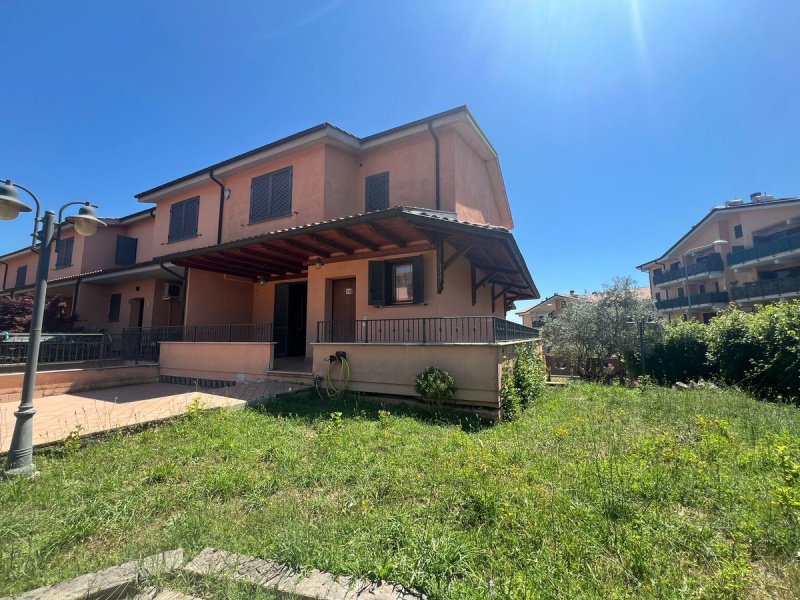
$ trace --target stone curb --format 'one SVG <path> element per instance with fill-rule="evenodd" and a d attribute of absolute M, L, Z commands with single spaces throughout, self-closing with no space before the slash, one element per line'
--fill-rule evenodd
<path fill-rule="evenodd" d="M 425 597 L 410 592 L 399 586 L 383 582 L 373 582 L 346 577 L 335 577 L 329 573 L 313 570 L 306 574 L 298 573 L 286 565 L 249 556 L 206 547 L 197 557 L 184 567 L 184 571 L 203 576 L 230 577 L 234 579 L 256 585 L 267 591 L 277 592 L 304 600 L 418 600 Z"/>
<path fill-rule="evenodd" d="M 140 560 L 127 562 L 120 565 L 26 592 L 16 596 L 4 598 L 0 600 L 110 600 L 122 598 L 134 591 L 141 577 L 173 572 L 180 568 L 184 563 L 183 550 L 179 549 L 154 555 Z"/>

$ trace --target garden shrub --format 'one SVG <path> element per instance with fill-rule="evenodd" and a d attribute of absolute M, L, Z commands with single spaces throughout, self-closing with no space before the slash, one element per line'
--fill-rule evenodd
<path fill-rule="evenodd" d="M 713 370 L 707 362 L 707 354 L 708 348 L 706 336 L 706 326 L 698 321 L 675 321 L 666 328 L 663 338 L 655 348 L 651 363 L 652 374 L 660 380 L 670 384 L 679 381 L 695 380 L 708 377 L 713 374 Z"/>
<path fill-rule="evenodd" d="M 800 405 L 800 301 L 794 300 L 790 302 L 780 302 L 758 309 L 754 314 L 750 332 L 754 345 L 757 349 L 752 360 L 752 367 L 748 373 L 749 387 L 757 394 L 765 398 L 795 402 Z"/>
<path fill-rule="evenodd" d="M 743 385 L 748 388 L 746 379 L 753 366 L 752 359 L 758 359 L 761 349 L 752 335 L 754 314 L 746 313 L 731 305 L 711 320 L 707 327 L 708 361 L 715 366 L 721 376 L 727 383 Z"/>
<path fill-rule="evenodd" d="M 517 387 L 515 381 L 513 361 L 509 358 L 506 358 L 503 365 L 501 379 L 501 387 L 500 391 L 502 412 L 503 419 L 508 420 L 513 419 L 521 414 L 522 406 L 522 401 Z"/>
<path fill-rule="evenodd" d="M 430 366 L 416 376 L 415 387 L 417 393 L 430 402 L 439 403 L 449 401 L 454 397 L 456 390 L 454 378 L 447 372 L 434 366 Z"/>
<path fill-rule="evenodd" d="M 513 380 L 520 400 L 523 405 L 527 404 L 542 394 L 546 384 L 546 368 L 543 357 L 538 349 L 532 342 L 516 345 L 516 358 L 513 369 Z"/>

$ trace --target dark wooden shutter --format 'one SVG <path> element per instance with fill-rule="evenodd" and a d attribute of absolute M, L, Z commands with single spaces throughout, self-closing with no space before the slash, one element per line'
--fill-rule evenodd
<path fill-rule="evenodd" d="M 72 259 L 74 243 L 74 236 L 69 238 L 59 240 L 56 248 L 57 250 L 56 267 L 64 267 L 72 265 Z"/>
<path fill-rule="evenodd" d="M 119 293 L 115 293 L 110 296 L 108 320 L 112 322 L 119 321 L 120 317 L 120 312 L 122 295 Z"/>
<path fill-rule="evenodd" d="M 292 167 L 273 173 L 272 178 L 271 209 L 271 217 L 275 217 L 289 215 L 291 211 L 292 179 Z"/>
<path fill-rule="evenodd" d="M 369 292 L 369 304 L 373 306 L 382 306 L 386 305 L 387 293 L 387 286 L 386 275 L 387 271 L 385 261 L 369 261 L 369 280 L 368 284 Z"/>
<path fill-rule="evenodd" d="M 293 167 L 288 167 L 283 169 L 254 178 L 251 183 L 250 223 L 257 222 L 273 218 L 290 215 L 291 210 Z"/>
<path fill-rule="evenodd" d="M 422 255 L 411 258 L 413 269 L 413 302 L 416 304 L 424 302 L 424 282 L 423 259 Z"/>
<path fill-rule="evenodd" d="M 117 239 L 115 257 L 115 264 L 118 265 L 125 266 L 135 264 L 138 242 L 137 238 L 118 235 Z"/>
<path fill-rule="evenodd" d="M 389 171 L 366 177 L 365 182 L 365 208 L 366 212 L 381 210 L 385 209 L 389 207 Z"/>
<path fill-rule="evenodd" d="M 170 209 L 170 220 L 168 237 L 168 241 L 176 241 L 196 236 L 197 232 L 199 213 L 199 196 L 173 204 Z"/>
<path fill-rule="evenodd" d="M 17 268 L 16 276 L 15 287 L 20 287 L 24 286 L 27 278 L 27 265 L 24 265 Z"/>

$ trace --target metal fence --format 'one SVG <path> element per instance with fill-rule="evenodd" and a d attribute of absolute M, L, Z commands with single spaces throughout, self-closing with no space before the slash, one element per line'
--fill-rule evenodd
<path fill-rule="evenodd" d="M 189 342 L 269 342 L 273 341 L 273 328 L 271 323 L 265 324 L 240 324 L 173 326 L 124 329 L 121 340 L 120 357 L 126 361 L 158 362 L 160 354 L 160 343 L 166 341 Z"/>
<path fill-rule="evenodd" d="M 68 334 L 43 334 L 39 349 L 39 355 L 38 359 L 40 364 L 75 362 L 102 360 L 106 357 L 107 346 L 104 335 L 100 333 L 86 334 Z M 8 366 L 26 364 L 29 346 L 29 334 L 11 334 L 7 340 L 0 342 L 0 365 Z"/>
<path fill-rule="evenodd" d="M 427 318 L 388 319 L 344 321 L 321 321 L 317 323 L 317 342 L 338 343 L 354 342 L 361 343 L 488 343 L 529 340 L 538 338 L 538 330 L 496 317 L 433 317 Z"/>

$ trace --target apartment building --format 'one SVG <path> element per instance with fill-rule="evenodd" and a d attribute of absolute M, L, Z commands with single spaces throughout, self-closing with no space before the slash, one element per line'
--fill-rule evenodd
<path fill-rule="evenodd" d="M 164 376 L 227 380 L 256 377 L 270 371 L 290 370 L 324 372 L 331 352 L 351 344 L 348 354 L 363 357 L 359 376 L 350 389 L 413 395 L 413 381 L 404 370 L 423 369 L 437 352 L 444 353 L 438 363 L 463 372 L 465 353 L 481 350 L 462 348 L 457 354 L 444 349 L 448 343 L 490 347 L 489 388 L 476 379 L 479 369 L 463 377 L 460 399 L 497 410 L 497 343 L 531 335 L 503 318 L 516 300 L 538 298 L 538 292 L 510 230 L 514 226 L 496 152 L 466 107 L 460 107 L 361 139 L 327 122 L 164 183 L 135 196 L 149 208 L 123 218 L 107 220 L 110 226 L 90 239 L 65 234 L 51 269 L 50 290 L 69 296 L 80 328 L 108 330 L 140 329 L 139 338 L 160 345 L 160 362 Z M 2 293 L 24 293 L 31 288 L 35 259 L 29 249 L 2 256 L 8 276 Z M 205 327 L 205 344 L 150 337 L 155 326 Z M 245 351 L 229 344 L 252 344 Z"/>
<path fill-rule="evenodd" d="M 777 198 L 761 193 L 753 193 L 747 201 L 736 199 L 715 207 L 661 256 L 636 267 L 650 276 L 650 289 L 658 311 L 670 319 L 689 318 L 707 322 L 718 310 L 732 302 L 744 310 L 753 310 L 754 305 L 800 297 L 800 198 Z"/>
<path fill-rule="evenodd" d="M 517 313 L 519 315 L 524 326 L 538 329 L 543 326 L 546 318 L 556 318 L 563 314 L 570 300 L 578 299 L 592 301 L 597 301 L 600 297 L 599 293 L 583 294 L 577 294 L 575 290 L 571 290 L 567 295 L 556 293 L 546 298 L 526 309 Z M 650 298 L 650 287 L 643 287 L 633 289 L 634 294 L 640 298 Z"/>

